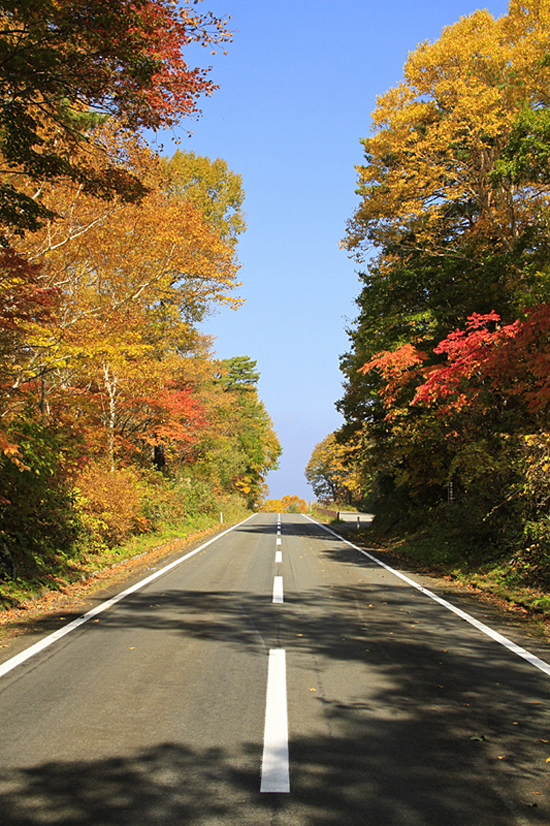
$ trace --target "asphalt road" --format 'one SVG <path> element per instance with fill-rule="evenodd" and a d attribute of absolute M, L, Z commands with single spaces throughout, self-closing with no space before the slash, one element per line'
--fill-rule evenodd
<path fill-rule="evenodd" d="M 550 672 L 530 663 L 412 585 L 302 515 L 284 515 L 278 532 L 277 515 L 260 513 L 0 676 L 0 823 L 4 826 L 141 826 L 212 826 L 222 824 L 265 826 L 517 826 L 550 823 Z M 515 641 L 550 663 L 550 647 L 514 632 Z M 461 604 L 492 629 L 500 620 L 488 608 Z"/>

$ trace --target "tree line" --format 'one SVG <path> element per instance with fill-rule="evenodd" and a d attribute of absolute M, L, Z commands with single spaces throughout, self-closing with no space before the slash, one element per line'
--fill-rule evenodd
<path fill-rule="evenodd" d="M 375 510 L 378 530 L 429 534 L 466 564 L 505 560 L 506 576 L 546 587 L 550 584 L 550 257 L 549 201 L 550 189 L 550 3 L 546 0 L 510 0 L 508 14 L 496 19 L 487 11 L 478 11 L 445 28 L 437 41 L 421 43 L 405 62 L 403 80 L 379 98 L 372 116 L 372 134 L 362 141 L 366 158 L 357 171 L 360 203 L 348 223 L 344 246 L 361 267 L 357 319 L 349 328 L 350 349 L 341 359 L 345 391 L 337 406 L 345 419 L 342 428 L 317 447 L 306 472 L 323 498 L 348 497 Z"/>
<path fill-rule="evenodd" d="M 119 544 L 131 536 L 182 519 L 191 511 L 219 510 L 224 501 L 249 509 L 264 495 L 265 474 L 275 466 L 281 449 L 268 414 L 257 393 L 256 362 L 247 355 L 219 361 L 199 326 L 211 310 L 223 305 L 239 308 L 237 238 L 244 229 L 242 181 L 225 163 L 178 150 L 170 158 L 153 151 L 143 137 L 144 130 L 176 126 L 184 117 L 198 113 L 198 99 L 216 89 L 205 70 L 187 65 L 184 52 L 194 43 L 221 49 L 232 38 L 227 21 L 196 10 L 196 3 L 165 0 L 25 0 L 5 3 L 0 3 L 0 578 L 46 577 L 51 562 Z"/>

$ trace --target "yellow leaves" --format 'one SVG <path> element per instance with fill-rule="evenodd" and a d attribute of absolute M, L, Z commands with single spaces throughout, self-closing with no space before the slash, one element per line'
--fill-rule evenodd
<path fill-rule="evenodd" d="M 353 494 L 359 494 L 363 488 L 362 468 L 354 461 L 360 457 L 359 445 L 355 443 L 339 444 L 333 432 L 315 447 L 305 470 L 306 478 L 311 485 L 317 496 L 324 496 L 328 493 L 334 499 L 338 493 L 344 496 L 346 492 Z"/>
<path fill-rule="evenodd" d="M 495 236 L 495 227 L 504 228 L 500 235 L 505 245 L 507 234 L 513 232 L 526 207 L 492 182 L 490 173 L 509 132 L 513 119 L 533 100 L 548 100 L 550 69 L 545 62 L 550 24 L 548 4 L 532 0 L 529 15 L 519 3 L 510 4 L 509 15 L 496 20 L 486 11 L 478 11 L 445 28 L 437 42 L 420 44 L 406 61 L 403 81 L 378 98 L 372 117 L 374 134 L 364 141 L 367 163 L 359 169 L 359 183 L 363 201 L 348 226 L 347 245 L 361 259 L 364 248 L 399 242 L 408 229 L 414 227 L 412 249 L 427 249 L 438 243 L 438 233 L 444 236 L 449 202 L 473 200 L 481 205 L 476 231 Z"/>

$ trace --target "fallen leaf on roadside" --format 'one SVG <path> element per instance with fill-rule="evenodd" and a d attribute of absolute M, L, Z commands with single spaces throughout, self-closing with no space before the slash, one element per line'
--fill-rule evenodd
<path fill-rule="evenodd" d="M 546 763 L 550 763 L 550 758 L 549 756 L 546 760 Z"/>
<path fill-rule="evenodd" d="M 130 647 L 129 651 L 130 650 L 135 650 L 135 647 Z"/>
<path fill-rule="evenodd" d="M 313 688 L 308 689 L 312 692 L 316 692 L 316 690 L 317 689 Z"/>
<path fill-rule="evenodd" d="M 539 741 L 544 743 L 548 743 L 548 740 L 547 739 L 543 739 L 539 738 Z"/>

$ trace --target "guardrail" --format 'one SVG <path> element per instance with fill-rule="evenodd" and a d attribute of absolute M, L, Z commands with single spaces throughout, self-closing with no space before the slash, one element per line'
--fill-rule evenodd
<path fill-rule="evenodd" d="M 315 505 L 315 509 L 324 515 L 334 519 L 339 519 L 339 512 L 317 505 Z"/>

